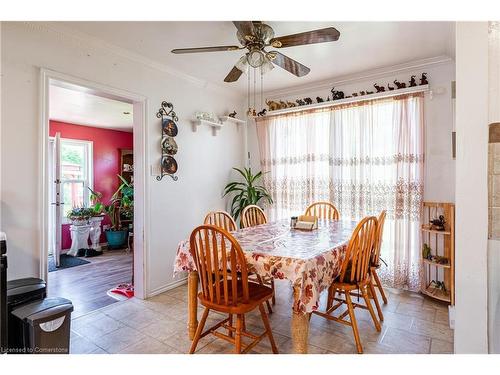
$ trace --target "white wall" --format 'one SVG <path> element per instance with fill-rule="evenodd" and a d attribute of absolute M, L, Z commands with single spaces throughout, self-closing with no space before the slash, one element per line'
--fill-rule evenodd
<path fill-rule="evenodd" d="M 487 326 L 487 247 L 488 225 L 487 172 L 488 136 L 488 22 L 458 22 L 456 29 L 456 69 L 457 85 L 456 116 L 457 146 L 456 175 L 456 251 L 455 259 L 456 267 L 456 311 L 454 344 L 456 353 L 488 353 Z"/>
<path fill-rule="evenodd" d="M 242 114 L 241 98 L 226 90 L 214 88 L 202 82 L 178 74 L 159 64 L 80 36 L 69 36 L 48 28 L 46 24 L 3 22 L 1 31 L 2 45 L 2 68 L 1 161 L 1 214 L 2 230 L 8 234 L 9 278 L 39 275 L 40 236 L 39 167 L 41 141 L 39 137 L 40 118 L 39 109 L 39 76 L 41 67 L 145 96 L 148 100 L 147 117 L 150 163 L 157 163 L 159 159 L 160 124 L 155 115 L 162 100 L 172 101 L 179 118 L 180 131 L 176 139 L 180 151 L 176 156 L 179 166 L 177 183 L 166 177 L 159 183 L 146 171 L 151 186 L 147 197 L 151 209 L 149 215 L 149 231 L 147 293 L 157 293 L 174 282 L 172 272 L 177 243 L 188 236 L 193 227 L 200 223 L 208 209 L 226 208 L 220 194 L 231 175 L 231 167 L 243 165 L 244 127 L 231 124 L 220 130 L 216 137 L 208 127 L 201 127 L 194 133 L 189 119 L 199 110 L 224 114 L 235 109 Z"/>
<path fill-rule="evenodd" d="M 377 70 L 370 72 L 361 72 L 355 75 L 333 79 L 331 84 L 326 85 L 322 84 L 305 88 L 292 88 L 276 92 L 266 93 L 265 97 L 276 100 L 287 100 L 294 101 L 299 98 L 310 97 L 314 100 L 318 96 L 325 98 L 329 95 L 332 86 L 348 95 L 354 92 L 365 91 L 374 91 L 373 83 L 384 84 L 391 83 L 396 79 L 407 82 L 412 74 L 420 78 L 421 72 L 427 72 L 431 89 L 444 88 L 444 92 L 440 94 L 434 94 L 432 98 L 428 92 L 425 96 L 425 146 L 425 184 L 424 199 L 430 201 L 454 202 L 455 194 L 455 163 L 452 157 L 452 149 L 451 136 L 453 125 L 451 93 L 451 82 L 455 80 L 455 63 L 448 58 L 435 58 Z M 252 168 L 260 168 L 259 153 L 255 124 L 249 125 L 248 146 L 252 156 Z"/>

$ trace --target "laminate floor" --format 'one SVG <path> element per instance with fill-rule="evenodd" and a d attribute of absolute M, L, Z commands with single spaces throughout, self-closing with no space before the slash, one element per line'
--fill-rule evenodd
<path fill-rule="evenodd" d="M 64 269 L 49 273 L 48 278 L 48 297 L 63 297 L 71 300 L 74 306 L 73 319 L 117 302 L 117 300 L 107 295 L 107 291 L 121 283 L 127 283 L 131 282 L 132 274 L 132 254 L 124 252 L 126 250 L 108 250 L 99 256 L 90 258 L 83 258 L 91 263 L 75 267 Z"/>
<path fill-rule="evenodd" d="M 70 353 L 125 353 L 134 354 L 148 353 L 152 354 L 187 353 L 191 344 L 187 336 L 187 286 L 183 285 L 147 300 L 141 300 L 134 298 L 105 307 L 90 314 L 73 319 Z M 453 352 L 453 333 L 448 324 L 448 308 L 446 304 L 435 301 L 421 294 L 398 290 L 386 289 L 388 296 L 388 305 L 383 305 L 384 319 L 381 332 L 376 332 L 367 310 L 355 309 L 364 351 L 368 354 L 444 354 Z M 313 315 L 310 322 L 309 341 L 309 353 L 326 354 L 355 354 L 356 350 L 351 328 Z M 290 327 L 292 294 L 288 282 L 276 281 L 276 303 L 273 314 L 269 316 L 274 336 L 280 353 L 284 354 L 292 352 L 292 345 Z M 231 353 L 233 349 L 232 345 L 209 334 L 199 341 L 197 352 L 206 354 Z M 258 312 L 247 315 L 247 326 L 253 333 L 262 333 L 263 327 Z M 263 339 L 250 353 L 272 353 L 267 339 Z M 221 320 L 222 316 L 211 312 L 207 322 L 207 326 Z M 202 308 L 197 314 L 201 318 Z M 322 305 L 326 302 L 322 295 Z"/>

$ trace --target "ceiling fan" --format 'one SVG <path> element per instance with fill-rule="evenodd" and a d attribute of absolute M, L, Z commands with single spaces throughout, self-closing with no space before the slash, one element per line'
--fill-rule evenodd
<path fill-rule="evenodd" d="M 270 47 L 281 49 L 289 47 L 335 41 L 339 39 L 340 35 L 339 31 L 332 27 L 279 37 L 275 37 L 274 31 L 270 26 L 259 21 L 232 21 L 237 29 L 237 37 L 241 45 L 205 47 L 195 48 L 174 49 L 170 52 L 177 54 L 241 50 L 245 49 L 249 50 L 243 55 L 225 78 L 224 82 L 233 82 L 237 81 L 243 72 L 247 72 L 249 66 L 255 68 L 260 67 L 264 73 L 274 68 L 273 63 L 278 66 L 299 77 L 307 75 L 310 71 L 308 67 L 284 55 L 277 51 L 266 51 L 265 48 Z"/>

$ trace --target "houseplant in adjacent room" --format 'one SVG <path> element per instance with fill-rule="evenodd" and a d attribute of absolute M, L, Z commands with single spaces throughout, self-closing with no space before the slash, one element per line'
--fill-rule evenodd
<path fill-rule="evenodd" d="M 251 168 L 243 168 L 243 170 L 238 168 L 232 168 L 235 170 L 243 177 L 243 181 L 234 181 L 227 184 L 224 190 L 223 198 L 231 193 L 233 196 L 231 203 L 231 215 L 236 219 L 238 218 L 245 207 L 249 205 L 258 205 L 260 201 L 265 201 L 270 204 L 274 203 L 268 190 L 261 184 L 261 179 L 263 175 L 261 171 L 253 175 Z"/>
<path fill-rule="evenodd" d="M 127 239 L 128 232 L 127 228 L 122 228 L 121 223 L 121 217 L 132 219 L 133 217 L 133 197 L 134 191 L 132 183 L 127 182 L 122 176 L 117 175 L 121 182 L 120 185 L 113 195 L 108 205 L 104 205 L 104 210 L 111 222 L 111 227 L 105 231 L 106 238 L 108 243 L 108 247 L 114 249 L 123 247 Z"/>

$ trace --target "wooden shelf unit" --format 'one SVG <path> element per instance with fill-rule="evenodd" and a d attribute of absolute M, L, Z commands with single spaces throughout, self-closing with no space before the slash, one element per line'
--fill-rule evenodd
<path fill-rule="evenodd" d="M 421 246 L 427 244 L 431 249 L 431 255 L 445 257 L 449 260 L 447 264 L 441 264 L 425 258 L 421 255 L 422 278 L 421 283 L 422 284 L 421 291 L 424 294 L 436 299 L 447 302 L 454 306 L 455 300 L 455 222 L 455 207 L 453 203 L 431 202 L 423 202 L 423 216 L 421 232 Z M 440 217 L 438 216 L 442 214 L 445 218 L 445 231 L 440 231 L 429 228 L 430 220 Z M 431 284 L 432 280 L 444 282 L 446 291 L 436 288 Z"/>

